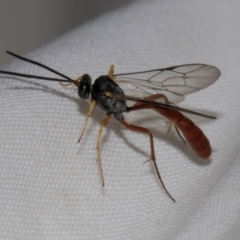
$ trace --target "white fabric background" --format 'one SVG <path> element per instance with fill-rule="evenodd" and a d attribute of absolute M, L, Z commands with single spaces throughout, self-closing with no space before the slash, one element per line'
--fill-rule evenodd
<path fill-rule="evenodd" d="M 240 83 L 239 67 L 240 63 L 240 32 L 239 23 L 240 1 L 209 0 L 197 1 L 179 0 L 181 1 L 139 1 L 117 11 L 112 12 L 82 26 L 28 55 L 28 57 L 46 64 L 74 78 L 87 72 L 94 78 L 102 74 L 106 74 L 110 65 L 115 64 L 116 72 L 139 71 L 180 64 L 199 62 L 217 66 L 222 72 L 220 79 L 211 87 L 187 97 L 181 107 L 216 115 L 218 120 L 209 120 L 190 116 L 204 131 L 212 143 L 213 153 L 209 162 L 205 163 L 196 157 L 189 147 L 184 144 L 173 131 L 166 137 L 167 124 L 157 116 L 147 111 L 131 114 L 125 114 L 127 121 L 150 128 L 154 132 L 157 161 L 166 186 L 177 201 L 174 205 L 161 188 L 151 163 L 142 164 L 149 156 L 149 137 L 127 131 L 113 119 L 104 132 L 101 153 L 105 177 L 106 186 L 102 189 L 96 158 L 95 144 L 100 121 L 105 115 L 96 109 L 88 125 L 81 144 L 77 142 L 89 105 L 79 99 L 75 90 L 62 88 L 58 83 L 23 79 L 12 77 L 1 76 L 0 91 L 0 134 L 0 174 L 0 231 L 1 239 L 180 239 L 239 239 L 240 207 L 239 117 Z M 54 76 L 48 72 L 15 59 L 6 69 L 27 73 Z"/>

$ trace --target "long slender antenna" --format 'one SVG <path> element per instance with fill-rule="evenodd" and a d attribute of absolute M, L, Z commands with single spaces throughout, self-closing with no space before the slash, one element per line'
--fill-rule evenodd
<path fill-rule="evenodd" d="M 43 64 L 32 60 L 27 58 L 22 57 L 16 54 L 9 51 L 6 51 L 6 52 L 14 57 L 15 57 L 21 60 L 25 61 L 43 68 L 66 79 L 66 80 L 55 78 L 46 77 L 34 75 L 30 75 L 21 73 L 6 71 L 4 71 L 0 70 L 0 73 L 11 75 L 20 76 L 22 77 L 33 78 L 45 80 L 55 81 L 68 82 L 73 82 L 74 84 L 74 80 L 67 76 L 47 66 Z"/>
<path fill-rule="evenodd" d="M 45 65 L 35 61 L 31 60 L 27 58 L 25 58 L 9 51 L 5 51 L 9 54 L 17 58 L 22 60 L 33 64 L 41 67 L 50 71 L 51 72 L 52 72 L 62 77 L 64 77 L 64 78 L 69 80 L 70 81 L 75 81 L 73 80 L 69 77 L 49 67 Z"/>
<path fill-rule="evenodd" d="M 54 78 L 40 76 L 34 75 L 32 75 L 20 73 L 15 72 L 7 71 L 0 70 L 0 73 L 4 74 L 17 76 L 29 78 L 33 78 L 38 79 L 52 81 L 65 82 L 69 82 L 67 83 L 71 82 L 69 80 Z"/>

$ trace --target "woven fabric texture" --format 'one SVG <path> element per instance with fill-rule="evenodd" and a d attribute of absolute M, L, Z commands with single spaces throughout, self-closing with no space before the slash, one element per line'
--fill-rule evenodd
<path fill-rule="evenodd" d="M 209 161 L 200 160 L 189 147 L 185 145 L 173 130 L 166 136 L 169 124 L 151 111 L 142 111 L 124 114 L 127 121 L 150 129 L 154 135 L 157 163 L 166 186 L 176 200 L 175 204 L 166 196 L 159 183 L 151 162 L 141 164 L 149 158 L 149 140 L 147 136 L 129 131 L 112 119 L 103 132 L 101 150 L 101 154 L 106 186 L 102 187 L 97 161 L 97 154 L 95 149 L 99 125 L 105 114 L 97 109 L 93 113 L 80 144 L 77 143 L 89 106 L 86 102 L 80 100 L 74 87 L 63 87 L 58 83 L 0 75 L 0 179 L 0 239 L 105 239 L 161 239 L 165 240 L 174 239 L 209 239 L 228 240 L 239 239 L 240 209 L 240 150 L 240 110 L 240 75 L 239 71 L 240 59 L 240 33 L 239 22 L 240 2 L 235 0 L 166 1 L 140 1 L 134 2 L 121 9 L 109 13 L 79 27 L 50 43 L 28 54 L 27 57 L 45 64 L 73 78 L 89 72 L 93 79 L 107 73 L 110 65 L 114 63 L 116 73 L 146 70 L 188 63 L 205 63 L 218 67 L 223 74 L 215 84 L 204 90 L 188 96 L 179 106 L 217 116 L 217 121 L 188 115 L 208 136 L 213 148 L 213 154 Z M 4 69 L 25 73 L 53 77 L 48 71 L 19 60 L 14 60 Z"/>

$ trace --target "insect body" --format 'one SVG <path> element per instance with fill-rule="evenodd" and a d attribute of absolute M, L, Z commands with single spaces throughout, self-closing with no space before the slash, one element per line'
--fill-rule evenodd
<path fill-rule="evenodd" d="M 26 58 L 22 57 L 8 51 L 8 53 L 20 59 L 42 67 L 62 77 L 63 78 L 52 78 L 5 71 L 0 71 L 0 73 L 5 74 L 37 79 L 53 81 L 65 82 L 76 85 L 78 89 L 78 94 L 81 99 L 90 99 L 90 107 L 78 142 L 81 140 L 88 120 L 93 110 L 96 106 L 106 113 L 106 117 L 101 122 L 96 145 L 101 176 L 103 185 L 104 185 L 104 180 L 100 154 L 101 135 L 104 126 L 109 122 L 111 115 L 129 130 L 147 134 L 150 141 L 150 159 L 153 163 L 162 186 L 169 197 L 175 202 L 175 200 L 168 191 L 163 182 L 156 162 L 153 137 L 151 131 L 146 128 L 127 123 L 124 119 L 123 113 L 146 109 L 152 110 L 166 117 L 175 128 L 179 136 L 183 139 L 182 134 L 196 154 L 202 158 L 207 159 L 211 154 L 211 147 L 209 141 L 200 128 L 199 128 L 188 118 L 180 112 L 185 112 L 208 118 L 215 119 L 215 117 L 210 116 L 178 107 L 175 104 L 184 100 L 184 95 L 200 90 L 214 83 L 220 77 L 220 71 L 215 67 L 203 64 L 191 64 L 140 72 L 119 74 L 114 74 L 114 67 L 111 65 L 108 75 L 98 77 L 93 84 L 90 76 L 85 74 L 74 80 L 42 64 Z M 127 89 L 123 90 L 124 86 L 128 85 Z M 129 102 L 134 103 L 129 106 Z"/>
<path fill-rule="evenodd" d="M 92 100 L 96 102 L 99 108 L 108 114 L 113 114 L 114 118 L 120 121 L 123 119 L 122 112 L 126 112 L 127 110 L 125 95 L 123 91 L 116 82 L 115 82 L 108 76 L 99 76 L 101 77 L 97 78 L 92 86 L 91 96 Z M 112 95 L 113 97 L 110 96 Z"/>
<path fill-rule="evenodd" d="M 175 110 L 157 108 L 156 110 L 172 122 L 176 128 L 180 130 L 186 140 L 198 156 L 204 159 L 206 159 L 210 157 L 212 151 L 211 148 L 209 141 L 205 135 L 199 127 L 193 123 L 190 119 L 185 116 L 180 112 Z"/>

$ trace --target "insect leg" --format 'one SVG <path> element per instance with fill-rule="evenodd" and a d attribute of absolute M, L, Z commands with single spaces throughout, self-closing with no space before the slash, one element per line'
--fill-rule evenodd
<path fill-rule="evenodd" d="M 158 168 L 156 161 L 154 147 L 153 135 L 152 135 L 151 131 L 145 128 L 139 126 L 128 124 L 126 121 L 122 120 L 121 119 L 121 123 L 128 129 L 136 132 L 148 134 L 150 139 L 151 158 L 152 162 L 153 161 L 155 169 L 157 173 L 157 175 L 161 184 L 167 195 L 171 198 L 174 203 L 175 201 L 175 200 L 168 191 L 164 184 L 159 171 Z"/>
<path fill-rule="evenodd" d="M 87 114 L 87 117 L 86 117 L 84 126 L 81 132 L 80 136 L 78 140 L 78 144 L 79 143 L 82 137 L 86 126 L 89 118 L 90 117 L 93 110 L 97 103 L 96 101 L 92 101 L 90 105 L 89 110 Z"/>
<path fill-rule="evenodd" d="M 186 141 L 181 134 L 178 128 L 174 125 L 176 131 L 181 140 L 186 144 Z"/>
<path fill-rule="evenodd" d="M 149 108 L 156 112 L 161 114 L 157 109 L 159 109 L 153 106 L 151 108 L 151 105 L 144 103 L 136 102 L 138 103 L 135 103 L 132 107 L 128 108 L 128 111 L 131 111 L 143 109 L 149 109 Z M 152 100 L 156 100 L 160 98 L 164 98 L 164 101 L 168 104 L 170 103 L 167 97 L 163 94 L 157 94 L 153 95 L 149 97 L 148 97 L 144 99 Z M 181 140 L 185 143 L 186 143 L 185 139 L 183 138 L 178 129 L 174 124 L 174 126 L 176 131 Z M 170 131 L 171 127 L 173 123 L 171 122 L 170 121 L 170 126 L 167 132 L 167 136 Z"/>
<path fill-rule="evenodd" d="M 98 134 L 96 149 L 97 149 L 98 159 L 99 167 L 101 175 L 102 182 L 102 186 L 104 186 L 104 178 L 102 166 L 101 161 L 100 151 L 101 137 L 102 132 L 103 128 L 106 124 L 108 124 L 109 121 L 111 116 L 110 114 L 107 114 L 106 118 L 102 120 L 100 124 L 100 128 Z"/>
<path fill-rule="evenodd" d="M 186 142 L 182 135 L 181 134 L 178 129 L 173 123 L 174 122 L 170 122 L 170 126 L 169 127 L 166 135 L 168 135 L 171 129 L 172 125 L 174 125 L 174 127 L 180 139 L 186 144 Z M 155 108 L 155 112 L 159 113 L 158 110 L 157 112 Z"/>
<path fill-rule="evenodd" d="M 112 78 L 114 74 L 114 65 L 111 65 L 109 70 L 108 75 L 111 79 Z"/>
<path fill-rule="evenodd" d="M 66 83 L 65 84 L 61 82 L 59 82 L 61 86 L 66 87 L 72 85 L 70 84 L 74 84 L 72 82 Z"/>

